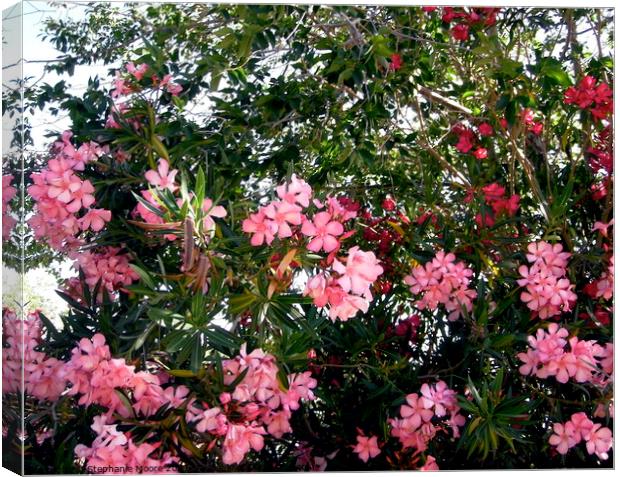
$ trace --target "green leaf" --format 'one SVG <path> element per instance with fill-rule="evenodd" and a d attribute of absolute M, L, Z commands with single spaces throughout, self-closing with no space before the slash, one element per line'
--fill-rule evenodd
<path fill-rule="evenodd" d="M 149 273 L 144 270 L 138 266 L 134 264 L 130 264 L 131 268 L 139 275 L 143 283 L 147 285 L 150 289 L 155 290 L 156 286 L 154 282 Z"/>
<path fill-rule="evenodd" d="M 194 338 L 193 347 L 190 362 L 190 368 L 192 372 L 197 373 L 202 366 L 205 353 L 204 350 L 201 337 L 199 333 L 197 333 Z"/>
<path fill-rule="evenodd" d="M 542 58 L 540 62 L 540 75 L 544 76 L 551 80 L 554 83 L 565 88 L 571 85 L 572 82 L 569 76 L 563 68 L 561 62 L 554 58 L 549 57 L 545 58 Z"/>

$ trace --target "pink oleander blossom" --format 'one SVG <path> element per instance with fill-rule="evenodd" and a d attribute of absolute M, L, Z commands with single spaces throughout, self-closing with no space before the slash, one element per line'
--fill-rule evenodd
<path fill-rule="evenodd" d="M 242 229 L 244 232 L 253 234 L 250 243 L 254 246 L 259 246 L 265 243 L 269 245 L 272 243 L 278 230 L 277 225 L 272 220 L 268 219 L 263 209 L 261 209 L 256 213 L 250 214 L 249 218 L 245 219 L 242 224 Z"/>
<path fill-rule="evenodd" d="M 566 424 L 556 423 L 553 426 L 553 430 L 554 434 L 549 438 L 549 444 L 553 445 L 559 453 L 564 455 L 568 453 L 568 450 L 575 446 L 579 442 L 580 438 L 579 434 L 576 431 L 573 424 L 569 420 Z"/>
<path fill-rule="evenodd" d="M 360 250 L 357 245 L 348 249 L 346 263 L 344 264 L 337 260 L 333 262 L 333 269 L 337 272 L 341 274 L 337 281 L 344 291 L 350 292 L 366 297 L 369 301 L 372 297 L 370 291 L 370 286 L 383 272 L 383 267 L 381 267 L 374 253 Z"/>
<path fill-rule="evenodd" d="M 380 454 L 381 452 L 378 445 L 377 437 L 375 436 L 368 437 L 361 435 L 356 436 L 357 441 L 357 445 L 353 449 L 354 453 L 358 454 L 358 458 L 364 462 L 366 462 L 370 459 L 374 458 Z"/>
<path fill-rule="evenodd" d="M 563 252 L 560 244 L 552 245 L 544 241 L 528 244 L 527 260 L 532 264 L 529 268 L 523 264 L 519 269 L 520 279 L 516 282 L 527 289 L 521 293 L 520 297 L 530 310 L 543 320 L 571 310 L 577 298 L 576 294 L 572 291 L 574 287 L 566 277 L 569 253 Z"/>
<path fill-rule="evenodd" d="M 467 312 L 471 312 L 473 308 L 473 300 L 476 296 L 475 290 L 469 289 L 470 278 L 474 272 L 462 262 L 455 262 L 456 257 L 451 252 L 447 254 L 443 251 L 439 251 L 431 261 L 413 268 L 410 275 L 405 277 L 405 283 L 410 286 L 410 290 L 414 295 L 423 295 L 416 303 L 416 308 L 434 310 L 438 308 L 441 303 L 449 313 L 448 318 L 452 322 L 462 315 L 463 307 Z"/>
<path fill-rule="evenodd" d="M 202 210 L 205 214 L 203 221 L 204 228 L 209 231 L 215 229 L 215 223 L 212 217 L 220 218 L 224 218 L 227 214 L 226 210 L 223 206 L 219 205 L 215 205 L 211 199 L 205 198 L 202 205 Z"/>
<path fill-rule="evenodd" d="M 298 204 L 304 208 L 308 207 L 312 196 L 312 188 L 304 181 L 293 174 L 290 183 L 279 185 L 276 189 L 277 194 L 280 199 L 291 204 Z"/>
<path fill-rule="evenodd" d="M 596 454 L 599 459 L 606 460 L 609 458 L 608 452 L 612 446 L 612 432 L 608 427 L 603 427 L 598 423 L 593 425 L 590 431 L 584 438 L 586 442 L 586 447 L 588 454 Z"/>
<path fill-rule="evenodd" d="M 143 63 L 137 66 L 132 62 L 128 62 L 125 67 L 128 73 L 130 73 L 137 81 L 141 81 L 144 76 L 150 67 L 147 64 Z"/>
<path fill-rule="evenodd" d="M 175 192 L 178 188 L 175 182 L 175 177 L 178 172 L 176 169 L 170 170 L 168 161 L 161 159 L 158 162 L 158 166 L 157 171 L 151 170 L 147 171 L 144 176 L 151 185 L 163 189 L 167 189 L 172 192 Z"/>
<path fill-rule="evenodd" d="M 291 228 L 292 225 L 300 225 L 302 221 L 301 207 L 287 202 L 280 202 L 274 201 L 264 208 L 265 216 L 272 221 L 275 232 L 278 238 L 282 239 L 293 236 L 293 232 Z"/>
<path fill-rule="evenodd" d="M 306 220 L 303 224 L 301 230 L 302 234 L 312 238 L 307 247 L 309 251 L 318 252 L 322 249 L 328 254 L 339 247 L 339 241 L 337 237 L 344 233 L 344 228 L 341 223 L 333 220 L 331 214 L 327 212 L 319 212 L 314 216 L 312 221 Z"/>
<path fill-rule="evenodd" d="M 398 438 L 403 448 L 413 448 L 416 452 L 424 452 L 440 430 L 452 429 L 453 438 L 457 438 L 461 435 L 459 428 L 465 424 L 465 418 L 459 413 L 460 409 L 455 392 L 447 387 L 446 383 L 441 380 L 436 383 L 423 385 L 420 391 L 420 396 L 416 393 L 410 394 L 406 397 L 407 404 L 400 407 L 400 418 L 388 419 L 391 430 L 391 435 Z"/>
<path fill-rule="evenodd" d="M 95 232 L 100 231 L 105 227 L 105 224 L 111 220 L 111 211 L 103 209 L 90 209 L 79 221 L 81 230 L 85 230 L 90 229 Z"/>

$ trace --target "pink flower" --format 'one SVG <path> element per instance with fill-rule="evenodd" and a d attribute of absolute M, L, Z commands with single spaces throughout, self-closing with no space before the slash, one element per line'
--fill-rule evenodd
<path fill-rule="evenodd" d="M 206 198 L 203 202 L 202 211 L 205 212 L 205 216 L 203 220 L 204 226 L 206 230 L 211 230 L 215 228 L 215 221 L 210 217 L 224 218 L 227 214 L 226 210 L 222 205 L 214 206 L 212 199 Z"/>
<path fill-rule="evenodd" d="M 576 436 L 578 434 L 582 437 L 580 438 L 586 439 L 586 436 L 592 431 L 594 424 L 587 416 L 584 412 L 579 412 L 572 415 L 570 420 L 574 427 Z"/>
<path fill-rule="evenodd" d="M 313 299 L 313 303 L 318 307 L 323 307 L 327 305 L 330 296 L 326 293 L 326 289 L 327 281 L 324 275 L 319 274 L 309 279 L 306 285 L 304 292 L 304 296 L 309 296 Z"/>
<path fill-rule="evenodd" d="M 530 125 L 533 123 L 534 119 L 534 114 L 532 110 L 528 108 L 526 108 L 521 111 L 521 118 L 522 122 L 526 125 Z"/>
<path fill-rule="evenodd" d="M 160 159 L 158 162 L 158 166 L 157 171 L 150 170 L 145 173 L 145 177 L 150 184 L 161 189 L 167 189 L 172 192 L 175 192 L 178 188 L 175 183 L 175 177 L 178 172 L 176 169 L 169 171 L 169 163 L 164 159 Z"/>
<path fill-rule="evenodd" d="M 334 270 L 342 275 L 337 281 L 344 291 L 351 291 L 354 293 L 364 295 L 367 299 L 371 299 L 369 287 L 383 272 L 383 268 L 378 264 L 378 260 L 373 252 L 365 252 L 354 246 L 348 250 L 346 265 L 336 260 L 333 264 Z"/>
<path fill-rule="evenodd" d="M 311 372 L 307 371 L 302 373 L 297 373 L 289 375 L 289 388 L 286 397 L 285 407 L 296 411 L 299 407 L 299 402 L 301 399 L 310 400 L 314 400 L 315 396 L 312 391 L 318 384 L 316 380 L 311 377 Z"/>
<path fill-rule="evenodd" d="M 327 254 L 338 248 L 339 244 L 337 237 L 344 233 L 344 229 L 341 223 L 333 220 L 330 212 L 319 212 L 313 217 L 313 221 L 305 221 L 302 226 L 301 231 L 305 236 L 313 237 L 307 246 L 308 250 L 318 253 L 322 248 Z"/>
<path fill-rule="evenodd" d="M 429 409 L 434 407 L 434 413 L 439 417 L 445 416 L 450 409 L 458 409 L 455 391 L 449 389 L 444 381 L 439 381 L 435 384 L 430 386 L 427 384 L 423 384 L 421 388 L 421 400 L 425 408 Z"/>
<path fill-rule="evenodd" d="M 614 221 L 614 219 L 607 223 L 596 221 L 592 229 L 592 231 L 600 231 L 601 235 L 604 237 L 608 237 L 608 228 L 613 225 Z"/>
<path fill-rule="evenodd" d="M 267 431 L 272 435 L 277 438 L 281 438 L 285 434 L 289 433 L 293 431 L 290 425 L 289 420 L 291 416 L 289 411 L 284 410 L 273 414 L 268 418 L 268 426 Z"/>
<path fill-rule="evenodd" d="M 166 74 L 162 79 L 161 83 L 158 85 L 161 87 L 165 87 L 168 92 L 174 96 L 178 96 L 182 92 L 183 88 L 178 84 L 171 81 L 171 74 Z"/>
<path fill-rule="evenodd" d="M 364 462 L 366 462 L 370 459 L 378 456 L 381 452 L 378 446 L 377 437 L 375 436 L 370 437 L 366 437 L 362 435 L 357 435 L 357 445 L 354 447 L 353 452 L 357 453 L 359 458 Z"/>
<path fill-rule="evenodd" d="M 345 321 L 355 316 L 358 311 L 367 312 L 369 307 L 369 303 L 367 299 L 357 296 L 348 294 L 340 288 L 335 287 L 331 287 L 328 289 L 330 306 L 329 316 L 334 322 L 338 317 L 341 321 Z"/>
<path fill-rule="evenodd" d="M 291 237 L 293 233 L 290 225 L 300 225 L 302 221 L 301 207 L 287 202 L 273 202 L 265 207 L 264 210 L 265 216 L 273 222 L 275 230 L 277 230 L 277 236 L 281 238 Z"/>
<path fill-rule="evenodd" d="M 114 88 L 111 93 L 112 98 L 117 98 L 121 96 L 124 96 L 132 92 L 131 87 L 127 85 L 125 81 L 121 76 L 119 71 L 117 71 L 115 77 L 113 81 L 113 86 Z"/>
<path fill-rule="evenodd" d="M 262 427 L 247 427 L 243 425 L 230 424 L 227 431 L 223 445 L 223 455 L 222 459 L 224 463 L 228 465 L 235 464 L 239 464 L 250 450 L 260 451 L 264 445 L 263 435 L 266 433 Z"/>
<path fill-rule="evenodd" d="M 573 424 L 569 421 L 564 425 L 560 423 L 554 423 L 553 428 L 554 434 L 549 439 L 549 444 L 553 445 L 559 453 L 564 455 L 567 454 L 568 450 L 576 445 L 579 441 L 580 437 L 576 432 Z"/>
<path fill-rule="evenodd" d="M 141 64 L 136 67 L 133 62 L 128 62 L 126 65 L 126 70 L 136 78 L 136 80 L 140 81 L 146 73 L 148 71 L 149 67 L 148 65 L 143 63 Z"/>
<path fill-rule="evenodd" d="M 588 454 L 596 454 L 598 458 L 606 461 L 609 457 L 607 452 L 612 448 L 612 433 L 610 429 L 606 427 L 602 427 L 598 423 L 593 425 L 592 429 L 590 431 L 584 438 L 586 442 L 586 447 Z"/>
<path fill-rule="evenodd" d="M 301 179 L 298 179 L 295 174 L 292 174 L 290 183 L 281 185 L 276 188 L 276 191 L 279 198 L 286 202 L 293 204 L 298 204 L 304 207 L 308 207 L 312 193 L 312 189 L 311 186 Z"/>
<path fill-rule="evenodd" d="M 208 432 L 212 434 L 220 436 L 226 434 L 228 430 L 228 420 L 218 407 L 213 407 L 215 408 L 208 409 L 202 412 L 198 417 L 198 422 L 195 429 L 199 432 Z"/>
<path fill-rule="evenodd" d="M 423 422 L 429 422 L 432 418 L 434 414 L 425 404 L 424 400 L 415 393 L 407 395 L 406 400 L 408 405 L 402 405 L 400 409 L 401 417 L 406 418 L 411 425 L 411 427 L 415 429 L 421 426 Z"/>
<path fill-rule="evenodd" d="M 81 229 L 84 230 L 90 229 L 96 232 L 102 230 L 105 225 L 105 223 L 111 221 L 111 211 L 103 209 L 91 209 L 79 220 Z"/>
<path fill-rule="evenodd" d="M 269 245 L 273 242 L 275 235 L 277 231 L 277 227 L 275 223 L 267 218 L 263 209 L 260 209 L 257 213 L 251 214 L 249 218 L 245 219 L 242 224 L 242 230 L 247 233 L 252 233 L 251 244 L 254 246 L 261 246 L 264 242 Z"/>
<path fill-rule="evenodd" d="M 524 375 L 530 375 L 535 374 L 537 367 L 539 363 L 538 353 L 532 349 L 528 349 L 526 353 L 520 353 L 516 356 L 524 363 L 519 369 L 519 372 Z"/>

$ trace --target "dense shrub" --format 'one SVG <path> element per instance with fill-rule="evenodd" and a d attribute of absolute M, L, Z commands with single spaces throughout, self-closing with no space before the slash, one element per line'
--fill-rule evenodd
<path fill-rule="evenodd" d="M 612 13 L 606 10 L 549 10 L 521 8 L 425 8 L 189 5 L 117 6 L 93 4 L 80 21 L 47 21 L 46 36 L 63 54 L 47 70 L 71 75 L 76 66 L 99 62 L 110 67 L 110 78 L 93 77 L 80 97 L 70 93 L 67 83 L 33 85 L 25 90 L 25 106 L 70 114 L 71 130 L 57 133 L 47 156 L 27 160 L 25 228 L 5 220 L 8 253 L 22 239 L 32 267 L 53 257 L 74 261 L 75 275 L 58 291 L 71 307 L 59 327 L 33 309 L 25 320 L 25 446 L 27 469 L 30 473 L 210 471 L 608 467 L 612 465 L 613 391 L 613 254 Z M 19 405 L 20 320 L 12 310 L 3 313 L 4 402 Z M 3 215 L 9 212 L 18 180 L 3 175 Z M 16 416 L 5 415 L 5 448 L 17 445 Z M 7 94 L 7 114 L 20 106 Z"/>

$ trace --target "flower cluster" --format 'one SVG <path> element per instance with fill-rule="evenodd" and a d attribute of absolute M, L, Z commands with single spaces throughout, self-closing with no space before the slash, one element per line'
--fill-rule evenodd
<path fill-rule="evenodd" d="M 127 364 L 125 360 L 112 358 L 109 348 L 106 344 L 104 336 L 98 333 L 94 335 L 92 339 L 83 338 L 73 350 L 70 360 L 65 364 L 62 374 L 64 380 L 72 385 L 66 393 L 70 396 L 79 396 L 78 404 L 89 406 L 95 404 L 107 408 L 106 416 L 111 418 L 115 413 L 122 417 L 129 417 L 133 412 L 147 416 L 152 415 L 165 405 L 176 407 L 181 406 L 190 390 L 183 386 L 163 388 L 158 377 L 145 371 L 135 371 L 135 367 Z M 132 409 L 128 409 L 127 405 L 115 390 L 122 390 L 130 393 L 133 400 Z"/>
<path fill-rule="evenodd" d="M 115 129 L 120 129 L 122 124 L 126 124 L 137 131 L 141 126 L 141 120 L 143 116 L 135 114 L 130 115 L 126 113 L 130 110 L 130 106 L 126 97 L 136 92 L 142 91 L 146 88 L 151 88 L 154 93 L 166 92 L 174 96 L 178 96 L 183 90 L 182 86 L 172 81 L 172 76 L 166 73 L 161 80 L 152 70 L 152 67 L 145 63 L 136 65 L 132 62 L 128 62 L 125 66 L 126 74 L 117 69 L 113 80 L 110 95 L 114 102 L 109 112 L 105 125 L 106 128 Z M 149 78 L 147 74 L 150 70 L 152 73 Z M 124 154 L 121 150 L 121 160 Z"/>
<path fill-rule="evenodd" d="M 476 159 L 481 160 L 487 158 L 488 154 L 488 150 L 480 142 L 475 132 L 469 127 L 461 123 L 458 123 L 452 127 L 452 132 L 458 136 L 458 140 L 454 147 L 461 153 L 466 154 L 471 152 Z M 481 136 L 489 136 L 493 134 L 493 128 L 487 123 L 483 123 L 479 125 L 478 130 Z"/>
<path fill-rule="evenodd" d="M 89 447 L 79 443 L 75 448 L 75 454 L 80 460 L 84 460 L 86 467 L 90 469 L 105 469 L 103 473 L 125 474 L 144 473 L 150 474 L 169 473 L 175 472 L 175 465 L 178 461 L 178 457 L 172 456 L 170 452 L 156 452 L 162 443 L 157 442 L 153 444 L 147 442 L 135 443 L 132 439 L 130 432 L 123 433 L 117 429 L 116 425 L 108 423 L 108 416 L 104 415 L 94 417 L 91 429 L 98 435 Z"/>
<path fill-rule="evenodd" d="M 410 275 L 405 277 L 405 283 L 410 286 L 411 292 L 416 295 L 423 294 L 421 298 L 416 301 L 416 308 L 422 309 L 436 310 L 441 303 L 449 313 L 448 319 L 455 322 L 462 314 L 464 309 L 471 313 L 473 306 L 473 300 L 476 296 L 476 291 L 468 288 L 473 271 L 462 262 L 456 262 L 456 256 L 452 253 L 447 254 L 443 251 L 439 251 L 432 260 L 423 265 L 419 265 L 413 268 Z"/>
<path fill-rule="evenodd" d="M 402 67 L 403 63 L 401 55 L 397 53 L 391 54 L 389 68 L 392 71 L 397 71 Z"/>
<path fill-rule="evenodd" d="M 370 288 L 373 282 L 383 273 L 383 269 L 379 264 L 374 252 L 364 252 L 356 246 L 349 249 L 347 257 L 344 263 L 337 258 L 333 261 L 331 269 L 309 278 L 303 295 L 312 297 L 316 307 L 324 307 L 329 305 L 329 317 L 334 321 L 338 319 L 346 321 L 356 315 L 359 310 L 366 312 L 372 299 L 372 294 Z"/>
<path fill-rule="evenodd" d="M 42 343 L 42 325 L 38 311 L 30 313 L 22 320 L 10 309 L 4 307 L 2 317 L 3 341 L 7 346 L 3 348 L 2 359 L 2 393 L 21 393 L 22 366 L 24 380 L 25 394 L 42 401 L 56 401 L 65 389 L 65 384 L 59 377 L 62 367 L 64 363 L 35 349 Z"/>
<path fill-rule="evenodd" d="M 521 120 L 527 130 L 538 136 L 542 134 L 543 130 L 543 126 L 542 122 L 535 121 L 534 114 L 532 110 L 528 108 L 524 108 L 521 112 Z"/>
<path fill-rule="evenodd" d="M 82 144 L 78 149 L 70 142 L 72 132 L 63 132 L 61 141 L 54 143 L 55 155 L 40 172 L 31 174 L 32 185 L 28 187 L 28 192 L 36 204 L 36 213 L 28 222 L 33 229 L 36 238 L 45 238 L 51 247 L 60 250 L 70 249 L 81 242 L 75 236 L 81 231 L 90 230 L 98 233 L 111 219 L 111 211 L 95 207 L 94 187 L 89 180 L 82 180 L 75 171 L 83 171 L 86 163 L 95 160 L 104 153 L 103 149 L 93 142 Z"/>
<path fill-rule="evenodd" d="M 75 259 L 74 268 L 81 269 L 84 274 L 86 283 L 91 290 L 95 288 L 97 283 L 101 281 L 101 287 L 98 299 L 102 298 L 104 289 L 110 294 L 127 286 L 138 280 L 139 276 L 130 266 L 128 255 L 121 253 L 121 249 L 117 247 L 105 247 L 99 252 L 87 251 L 71 254 Z"/>
<path fill-rule="evenodd" d="M 299 226 L 305 221 L 302 213 L 303 209 L 309 206 L 312 193 L 311 187 L 304 181 L 293 175 L 290 183 L 278 186 L 276 190 L 278 197 L 282 200 L 274 200 L 243 221 L 242 226 L 243 231 L 252 234 L 251 242 L 252 246 L 259 246 L 265 243 L 270 246 L 276 236 L 281 239 L 293 236 L 292 227 Z M 326 241 L 328 247 L 333 244 L 333 239 L 342 233 L 342 229 L 334 225 L 328 216 L 328 220 L 319 219 L 318 224 L 322 232 L 322 241 L 316 243 L 321 249 Z"/>
<path fill-rule="evenodd" d="M 529 349 L 524 353 L 519 353 L 517 356 L 523 364 L 518 371 L 524 375 L 533 375 L 543 379 L 553 375 L 559 383 L 566 383 L 571 378 L 580 383 L 591 382 L 598 384 L 604 384 L 607 378 L 600 376 L 600 370 L 609 376 L 613 371 L 613 345 L 609 342 L 604 348 L 592 340 L 580 340 L 575 336 L 568 339 L 569 333 L 567 329 L 559 327 L 556 323 L 551 323 L 547 330 L 538 329 L 536 335 L 528 337 Z M 564 349 L 568 343 L 569 350 Z"/>
<path fill-rule="evenodd" d="M 113 87 L 110 95 L 115 99 L 129 94 L 140 89 L 141 87 L 140 83 L 150 69 L 149 65 L 142 63 L 137 66 L 132 62 L 128 62 L 124 67 L 129 75 L 122 75 L 120 71 L 116 71 L 115 77 L 112 83 Z M 164 75 L 161 80 L 156 74 L 152 74 L 150 78 L 150 85 L 154 88 L 161 88 L 174 96 L 178 96 L 182 92 L 183 88 L 178 84 L 172 81 L 172 76 L 169 74 Z"/>
<path fill-rule="evenodd" d="M 465 418 L 461 415 L 455 391 L 450 389 L 444 381 L 439 381 L 434 384 L 423 384 L 420 391 L 420 395 L 413 393 L 406 396 L 406 403 L 400 406 L 400 418 L 389 419 L 388 422 L 391 427 L 391 435 L 398 438 L 403 448 L 413 448 L 417 454 L 427 450 L 429 442 L 436 436 L 439 431 L 445 431 L 447 427 L 451 428 L 453 437 L 457 438 L 460 434 L 459 426 L 465 425 Z"/>
<path fill-rule="evenodd" d="M 567 89 L 564 94 L 564 104 L 573 104 L 582 109 L 589 110 L 595 119 L 602 120 L 608 118 L 613 112 L 613 93 L 608 84 L 604 82 L 597 84 L 596 78 L 589 76 L 585 76 L 576 87 L 572 86 Z"/>
<path fill-rule="evenodd" d="M 280 239 L 305 236 L 310 240 L 306 246 L 309 251 L 316 252 L 335 253 L 340 247 L 340 240 L 350 235 L 344 231 L 344 223 L 356 217 L 358 207 L 346 200 L 328 197 L 324 203 L 315 198 L 312 202 L 318 211 L 311 219 L 302 212 L 309 207 L 312 197 L 312 188 L 304 181 L 293 174 L 289 183 L 279 185 L 276 190 L 279 200 L 275 200 L 263 207 L 243 221 L 242 228 L 244 232 L 252 234 L 250 242 L 253 246 L 259 246 L 265 243 L 270 246 L 276 237 Z"/>
<path fill-rule="evenodd" d="M 220 406 L 208 408 L 205 403 L 202 410 L 195 402 L 188 409 L 187 420 L 194 423 L 197 431 L 215 436 L 222 439 L 223 461 L 227 465 L 240 463 L 250 450 L 260 451 L 264 445 L 264 435 L 269 434 L 277 438 L 293 431 L 289 423 L 293 411 L 299 409 L 301 400 L 314 400 L 312 390 L 317 384 L 309 372 L 288 374 L 287 390 L 283 390 L 278 378 L 278 366 L 273 356 L 257 349 L 247 354 L 244 344 L 238 357 L 223 362 L 224 384 L 228 386 L 237 383 L 232 393 L 224 392 L 219 396 Z"/>
<path fill-rule="evenodd" d="M 496 16 L 499 10 L 498 8 L 487 7 L 471 8 L 464 8 L 444 7 L 442 14 L 442 21 L 446 23 L 456 23 L 451 30 L 452 37 L 456 40 L 461 41 L 465 41 L 469 39 L 470 29 L 475 26 L 480 25 L 487 27 L 494 25 L 496 21 Z"/>
<path fill-rule="evenodd" d="M 523 265 L 519 267 L 519 274 L 523 277 L 516 282 L 522 287 L 526 287 L 526 291 L 522 292 L 520 298 L 534 314 L 543 319 L 549 318 L 571 310 L 577 299 L 576 294 L 572 291 L 574 287 L 566 277 L 568 261 L 570 253 L 564 252 L 561 244 L 550 244 L 544 241 L 540 241 L 528 244 L 526 257 L 531 266 Z"/>
<path fill-rule="evenodd" d="M 509 197 L 505 196 L 506 192 L 505 188 L 496 183 L 492 183 L 482 188 L 485 204 L 491 207 L 492 213 L 488 212 L 483 214 L 479 213 L 475 216 L 475 220 L 479 227 L 492 227 L 495 223 L 495 219 L 502 216 L 511 217 L 517 213 L 519 207 L 520 195 L 514 194 Z M 465 202 L 468 203 L 472 201 L 474 196 L 474 190 L 472 189 L 465 198 Z"/>
<path fill-rule="evenodd" d="M 595 454 L 600 460 L 608 460 L 608 451 L 611 449 L 613 440 L 612 433 L 610 429 L 590 420 L 584 412 L 579 412 L 572 415 L 570 420 L 564 423 L 555 423 L 553 426 L 553 433 L 549 439 L 549 443 L 561 454 L 567 454 L 569 449 L 574 447 L 584 440 L 587 452 L 591 455 Z"/>

